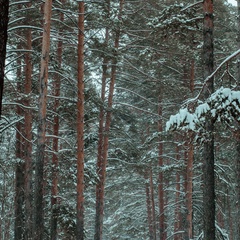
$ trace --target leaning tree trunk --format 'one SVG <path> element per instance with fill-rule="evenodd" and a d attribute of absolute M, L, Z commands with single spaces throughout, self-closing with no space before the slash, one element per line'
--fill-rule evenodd
<path fill-rule="evenodd" d="M 213 133 L 214 129 L 213 123 L 210 115 L 206 116 L 205 129 L 205 139 L 203 149 L 203 218 L 204 226 L 203 224 L 204 240 L 215 240 L 215 201 L 214 162 L 214 137 Z M 203 5 L 204 18 L 203 33 L 203 60 L 204 78 L 208 77 L 213 71 L 214 64 L 213 45 L 213 0 L 204 0 Z M 214 79 L 212 76 L 207 82 L 204 87 L 204 98 L 206 99 L 213 93 L 214 89 Z"/>
<path fill-rule="evenodd" d="M 2 106 L 3 89 L 4 83 L 4 71 L 5 65 L 6 51 L 7 37 L 7 32 L 9 16 L 9 0 L 0 0 L 0 116 L 1 118 Z"/>
<path fill-rule="evenodd" d="M 37 146 L 36 160 L 35 179 L 35 191 L 34 214 L 34 220 L 33 224 L 34 238 L 36 240 L 42 240 L 44 232 L 44 205 L 43 200 L 44 176 L 43 172 L 44 164 L 44 158 L 46 131 L 46 119 L 47 97 L 48 73 L 49 52 L 50 48 L 50 26 L 52 11 L 52 0 L 47 0 L 49 1 L 45 1 L 44 8 L 44 16 L 42 46 L 41 66 L 40 73 L 39 105 L 38 120 Z"/>
<path fill-rule="evenodd" d="M 78 30 L 79 28 L 78 37 L 78 84 L 77 88 L 78 92 L 77 97 L 77 210 L 76 239 L 80 240 L 84 240 L 84 0 L 79 3 L 79 9 Z"/>

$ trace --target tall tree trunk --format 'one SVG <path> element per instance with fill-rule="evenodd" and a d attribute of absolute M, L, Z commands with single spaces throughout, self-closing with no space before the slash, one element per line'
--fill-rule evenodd
<path fill-rule="evenodd" d="M 53 136 L 54 134 L 53 142 L 53 146 L 52 167 L 52 173 L 51 204 L 52 213 L 51 220 L 51 240 L 56 240 L 57 238 L 57 219 L 58 211 L 57 207 L 58 183 L 58 169 L 59 161 L 58 157 L 59 143 L 58 139 L 59 131 L 59 115 L 58 117 L 59 100 L 61 83 L 61 79 L 60 74 L 56 73 L 53 85 L 53 95 L 55 96 L 54 103 L 54 113 L 55 113 L 53 121 Z M 60 39 L 58 40 L 57 49 L 57 61 L 58 69 L 61 69 L 62 65 L 62 56 L 63 44 L 61 38 L 62 33 L 62 29 L 59 30 Z M 64 20 L 64 13 L 60 11 L 60 15 L 59 18 L 62 23 Z M 66 0 L 61 0 L 62 4 L 64 4 Z"/>
<path fill-rule="evenodd" d="M 35 194 L 34 217 L 33 227 L 34 233 L 34 240 L 42 240 L 44 232 L 44 214 L 43 191 L 43 185 L 44 179 L 43 175 L 44 157 L 45 146 L 46 128 L 46 119 L 47 97 L 48 73 L 49 52 L 50 48 L 50 27 L 52 11 L 52 0 L 48 0 L 50 1 L 45 1 L 44 8 L 44 21 L 43 28 L 42 51 L 41 62 L 40 77 L 39 102 L 38 123 L 37 146 L 36 160 L 35 181 Z"/>
<path fill-rule="evenodd" d="M 167 237 L 165 229 L 165 220 L 164 205 L 165 207 L 164 200 L 164 180 L 163 173 L 161 170 L 159 173 L 158 181 L 159 181 L 158 186 L 158 190 L 159 210 L 159 227 L 160 239 L 162 240 L 166 240 Z M 160 90 L 159 98 L 158 115 L 159 115 L 158 126 L 158 131 L 160 135 L 161 136 L 163 130 L 162 121 L 162 94 Z M 158 156 L 158 163 L 159 167 L 162 167 L 163 165 L 163 147 L 162 138 L 163 137 L 159 137 Z"/>
<path fill-rule="evenodd" d="M 109 59 L 108 61 L 108 56 L 104 56 L 103 58 L 102 71 L 102 81 L 101 96 L 101 100 L 102 102 L 100 107 L 99 120 L 98 141 L 98 145 L 97 166 L 97 173 L 100 177 L 102 174 L 102 170 L 103 170 L 102 166 L 103 160 L 102 156 L 103 152 L 103 141 L 104 119 L 105 115 L 104 111 L 104 107 L 106 88 L 107 73 L 108 65 Z M 98 238 L 102 231 L 101 226 L 101 220 L 100 216 L 103 215 L 103 206 L 101 206 L 100 201 L 101 200 L 103 191 L 104 191 L 103 186 L 101 181 L 99 181 L 96 186 L 96 207 L 95 228 L 95 239 Z M 105 7 L 106 15 L 109 19 L 110 6 L 110 2 L 111 1 L 107 0 L 105 4 Z M 107 27 L 105 33 L 105 45 L 108 46 L 109 35 L 109 31 Z"/>
<path fill-rule="evenodd" d="M 205 125 L 206 137 L 203 148 L 203 209 L 203 213 L 204 227 L 203 225 L 204 239 L 207 240 L 215 240 L 215 193 L 214 160 L 214 137 L 213 133 L 214 129 L 210 114 L 206 119 Z M 213 71 L 214 64 L 213 43 L 213 0 L 204 0 L 203 5 L 204 18 L 203 31 L 203 59 L 204 79 L 210 75 Z M 214 90 L 214 78 L 212 77 L 206 84 L 204 87 L 204 96 L 206 100 L 213 92 Z"/>
<path fill-rule="evenodd" d="M 8 36 L 7 33 L 9 17 L 9 0 L 0 0 L 0 117 L 1 119 L 2 107 L 3 90 L 4 84 L 4 70 L 5 66 L 6 50 L 7 40 Z"/>
<path fill-rule="evenodd" d="M 23 148 L 23 125 L 22 121 L 18 121 L 16 125 L 16 156 L 17 160 L 15 176 L 15 213 L 14 234 L 14 238 L 17 239 L 21 239 L 23 238 L 24 228 L 24 171 Z M 20 82 L 22 72 L 21 65 L 22 63 L 20 58 L 18 58 L 17 63 L 18 67 L 17 72 L 17 78 L 18 80 L 17 85 L 17 89 L 19 93 L 22 93 L 23 87 L 21 81 Z M 17 116 L 22 117 L 23 115 L 23 110 L 18 104 L 16 107 L 16 112 Z M 19 100 L 18 103 L 22 105 L 22 100 Z"/>
<path fill-rule="evenodd" d="M 99 161 L 97 172 L 99 177 L 99 181 L 96 187 L 96 209 L 95 230 L 95 234 L 94 239 L 97 240 L 102 240 L 103 217 L 104 201 L 104 191 L 106 175 L 106 170 L 108 150 L 109 139 L 109 135 L 111 120 L 112 108 L 114 88 L 116 76 L 118 50 L 119 46 L 120 35 L 121 29 L 119 28 L 116 32 L 114 47 L 115 49 L 114 57 L 112 61 L 111 74 L 109 90 L 108 101 L 108 109 L 106 115 L 106 120 L 105 125 L 103 130 L 102 151 L 101 156 L 99 156 L 100 163 Z M 119 20 L 121 19 L 123 8 L 124 0 L 120 0 L 119 14 L 118 15 Z"/>
<path fill-rule="evenodd" d="M 84 240 L 84 1 L 79 2 L 79 3 L 79 11 L 78 30 L 79 28 L 78 37 L 78 85 L 77 87 L 78 91 L 77 98 L 78 96 L 77 103 L 77 211 L 76 238 L 79 240 Z"/>
<path fill-rule="evenodd" d="M 187 148 L 187 180 L 186 195 L 187 215 L 187 236 L 189 239 L 193 239 L 193 171 L 194 151 L 194 144 L 193 146 L 194 138 L 194 133 L 190 131 L 188 131 L 187 136 L 188 147 Z M 192 97 L 194 96 L 194 90 L 195 68 L 195 64 L 194 60 L 191 61 L 190 78 L 190 82 L 189 86 Z M 192 109 L 189 110 L 192 111 Z"/>
<path fill-rule="evenodd" d="M 25 86 L 24 86 L 26 98 L 24 102 L 25 106 L 26 106 L 24 120 L 25 118 L 25 122 L 24 129 L 25 131 L 24 148 L 25 174 L 24 192 L 25 194 L 25 228 L 24 239 L 32 239 L 32 186 L 31 188 L 32 182 L 32 113 L 30 108 L 31 98 L 30 94 L 32 90 L 32 64 L 31 60 L 32 40 L 32 33 L 30 27 L 26 31 L 26 43 L 25 64 Z M 27 17 L 28 25 L 31 21 L 29 16 Z M 28 7 L 31 8 L 31 3 L 28 3 Z"/>

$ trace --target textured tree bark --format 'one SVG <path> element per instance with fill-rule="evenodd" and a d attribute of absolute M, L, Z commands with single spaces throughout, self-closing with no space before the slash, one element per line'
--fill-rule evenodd
<path fill-rule="evenodd" d="M 5 66 L 6 50 L 7 40 L 8 36 L 7 33 L 9 17 L 9 0 L 0 0 L 0 57 L 1 55 L 0 60 L 0 117 L 1 119 L 2 107 L 3 90 L 4 84 L 4 70 Z"/>
<path fill-rule="evenodd" d="M 24 239 L 31 239 L 32 237 L 32 180 L 32 112 L 30 108 L 31 98 L 30 94 L 32 90 L 32 62 L 31 58 L 32 42 L 32 33 L 30 28 L 28 28 L 25 33 L 26 39 L 26 48 L 27 52 L 25 54 L 25 88 L 24 86 L 26 98 L 23 104 L 27 107 L 25 110 L 25 115 L 24 117 L 25 121 L 24 130 L 25 128 L 24 150 L 25 172 L 24 171 L 25 177 L 24 187 L 25 199 L 25 228 Z M 28 25 L 31 21 L 29 14 L 26 19 Z M 30 8 L 31 6 L 31 2 L 26 5 Z"/>
<path fill-rule="evenodd" d="M 42 52 L 41 61 L 40 78 L 39 101 L 38 123 L 37 144 L 36 160 L 35 179 L 35 186 L 34 219 L 33 225 L 34 235 L 34 240 L 42 240 L 44 232 L 44 205 L 43 201 L 44 189 L 43 185 L 44 185 L 44 176 L 43 172 L 44 164 L 44 158 L 46 131 L 46 119 L 47 97 L 48 73 L 49 54 L 50 46 L 50 29 L 52 10 L 52 0 L 47 0 L 49 1 L 45 1 L 44 8 L 43 38 L 42 39 Z"/>
<path fill-rule="evenodd" d="M 107 109 L 105 125 L 103 130 L 102 149 L 101 153 L 102 152 L 101 156 L 98 156 L 100 161 L 98 164 L 98 167 L 97 172 L 99 177 L 99 181 L 96 187 L 96 209 L 95 230 L 95 234 L 94 239 L 97 240 L 102 240 L 103 217 L 104 203 L 104 191 L 106 175 L 106 169 L 108 152 L 109 136 L 110 126 L 111 122 L 111 118 L 112 112 L 111 112 L 113 100 L 113 96 L 116 76 L 117 63 L 117 59 L 118 53 L 117 53 L 119 46 L 120 34 L 121 30 L 120 28 L 116 30 L 115 42 L 114 45 L 115 51 L 112 62 L 110 82 L 108 100 L 108 107 Z M 121 18 L 123 9 L 124 1 L 125 0 L 120 0 L 119 12 L 118 17 L 120 21 Z"/>
<path fill-rule="evenodd" d="M 84 238 L 84 0 L 79 3 L 79 9 L 78 30 L 79 28 L 78 37 L 78 83 L 77 90 L 78 88 L 77 111 L 77 210 L 76 239 L 83 240 Z"/>
<path fill-rule="evenodd" d="M 204 226 L 203 224 L 204 240 L 215 240 L 215 188 L 214 165 L 214 137 L 213 133 L 214 129 L 213 123 L 210 116 L 206 116 L 205 128 L 206 134 L 203 149 L 203 218 Z M 213 71 L 214 64 L 213 43 L 213 32 L 214 28 L 213 23 L 213 0 L 204 0 L 203 5 L 204 20 L 203 29 L 203 59 L 204 79 L 210 75 Z M 212 77 L 207 83 L 204 87 L 204 96 L 206 100 L 213 92 L 214 90 L 214 78 Z"/>
<path fill-rule="evenodd" d="M 54 137 L 53 140 L 53 144 L 52 169 L 52 173 L 51 204 L 51 208 L 52 212 L 51 221 L 51 240 L 56 240 L 57 238 L 57 228 L 58 222 L 57 218 L 58 212 L 57 206 L 58 202 L 57 200 L 58 190 L 58 171 L 59 161 L 58 157 L 59 143 L 58 139 L 59 131 L 59 122 L 58 109 L 60 104 L 59 100 L 61 84 L 61 79 L 60 74 L 56 73 L 54 78 L 53 89 L 53 95 L 55 96 L 53 109 L 55 114 L 54 116 L 53 123 L 53 133 Z M 61 38 L 61 30 L 62 32 L 61 28 L 59 32 L 60 38 L 58 41 L 57 48 L 57 59 L 58 69 L 61 69 L 62 65 L 62 60 L 63 44 Z M 62 23 L 64 20 L 64 13 L 60 12 L 59 18 Z M 66 0 L 61 0 L 62 4 L 64 4 Z"/>

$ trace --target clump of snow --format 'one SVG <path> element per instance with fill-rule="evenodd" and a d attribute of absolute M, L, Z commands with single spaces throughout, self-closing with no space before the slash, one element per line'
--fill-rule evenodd
<path fill-rule="evenodd" d="M 176 115 L 172 115 L 169 120 L 166 124 L 166 131 L 180 129 L 184 130 L 188 129 L 189 130 L 198 131 L 199 126 L 203 126 L 207 114 L 209 116 L 215 121 L 230 122 L 235 121 L 240 122 L 240 91 L 234 91 L 229 88 L 225 88 L 221 87 L 208 98 L 206 102 L 198 105 L 193 113 L 190 113 L 187 108 L 180 109 Z"/>

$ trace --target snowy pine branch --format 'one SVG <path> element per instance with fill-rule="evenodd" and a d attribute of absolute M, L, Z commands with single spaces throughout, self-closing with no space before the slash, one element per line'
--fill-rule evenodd
<path fill-rule="evenodd" d="M 206 115 L 210 115 L 213 121 L 219 121 L 227 123 L 234 121 L 240 122 L 240 91 L 234 91 L 228 88 L 221 87 L 208 98 L 206 102 L 198 105 L 193 113 L 189 112 L 188 108 L 183 108 L 178 111 L 180 112 L 175 115 L 172 115 L 169 120 L 166 124 L 166 131 L 179 129 L 184 130 L 189 130 L 198 131 L 205 121 Z"/>

